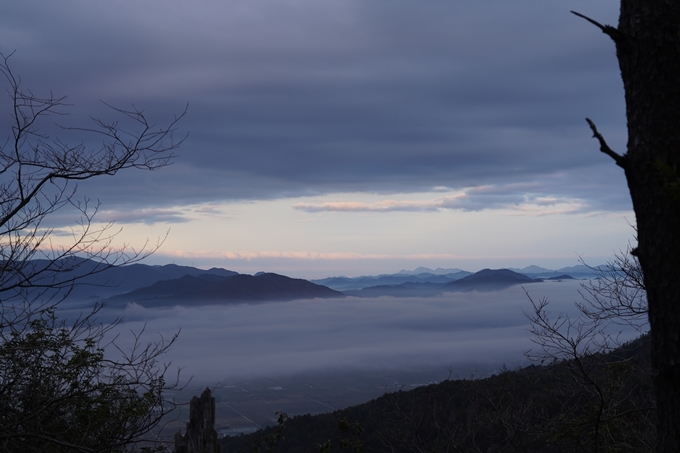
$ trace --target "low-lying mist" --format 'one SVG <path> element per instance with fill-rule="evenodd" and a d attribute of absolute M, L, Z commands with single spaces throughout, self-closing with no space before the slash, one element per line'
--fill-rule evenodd
<path fill-rule="evenodd" d="M 470 369 L 489 370 L 505 364 L 510 367 L 527 364 L 523 353 L 532 347 L 527 320 L 522 311 L 530 309 L 531 305 L 522 287 L 516 286 L 506 290 L 494 292 L 448 293 L 442 296 L 429 298 L 349 298 L 216 306 L 159 308 L 149 309 L 134 304 L 128 305 L 123 314 L 124 322 L 117 327 L 119 345 L 128 345 L 132 338 L 129 331 L 145 329 L 144 340 L 153 341 L 160 335 L 166 338 L 181 329 L 180 337 L 165 359 L 183 370 L 183 377 L 193 376 L 195 382 L 211 382 L 285 375 L 334 369 L 346 371 L 424 367 L 450 367 L 454 374 Z M 533 283 L 524 287 L 534 299 L 549 297 L 551 310 L 556 315 L 561 312 L 576 316 L 575 301 L 581 300 L 578 281 Z M 623 336 L 635 337 L 631 328 Z"/>

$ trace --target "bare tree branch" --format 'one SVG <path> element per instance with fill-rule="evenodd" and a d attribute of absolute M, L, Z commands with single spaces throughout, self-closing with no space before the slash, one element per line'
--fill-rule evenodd
<path fill-rule="evenodd" d="M 584 19 L 597 27 L 604 33 L 609 36 L 612 40 L 617 41 L 621 41 L 627 36 L 615 27 L 608 25 L 604 25 L 582 14 L 572 10 L 571 13 L 579 17 Z"/>
<path fill-rule="evenodd" d="M 83 141 L 73 145 L 40 130 L 40 123 L 50 115 L 64 116 L 65 98 L 52 95 L 40 97 L 22 87 L 20 78 L 14 75 L 8 64 L 10 56 L 0 55 L 0 70 L 6 81 L 12 116 L 11 136 L 0 148 L 0 450 L 8 452 L 128 452 L 149 433 L 175 405 L 164 397 L 165 390 L 177 387 L 178 381 L 165 381 L 170 366 L 159 361 L 177 339 L 178 333 L 168 340 L 143 341 L 143 331 L 132 334 L 132 346 L 124 350 L 110 334 L 120 321 L 99 325 L 95 318 L 103 306 L 98 304 L 76 320 L 57 319 L 57 307 L 83 279 L 116 266 L 137 262 L 157 250 L 163 240 L 134 249 L 125 245 L 114 247 L 114 240 L 120 230 L 111 223 L 96 227 L 95 218 L 100 204 L 76 198 L 77 182 L 97 177 L 114 175 L 125 169 L 155 170 L 171 164 L 174 152 L 187 136 L 176 137 L 178 123 L 186 113 L 186 109 L 166 125 L 156 126 L 135 106 L 127 110 L 106 105 L 123 121 L 92 118 L 93 127 L 60 126 L 62 130 L 97 137 L 101 146 L 92 148 Z M 50 217 L 64 208 L 74 213 L 76 225 L 71 228 L 71 241 L 59 246 L 52 242 L 56 230 L 44 226 Z"/>
<path fill-rule="evenodd" d="M 624 169 L 626 168 L 627 162 L 626 157 L 618 154 L 609 147 L 604 138 L 599 132 L 596 127 L 593 121 L 586 117 L 586 120 L 591 129 L 593 133 L 593 137 L 599 141 L 600 145 L 600 151 L 609 156 L 616 162 L 616 164 Z"/>

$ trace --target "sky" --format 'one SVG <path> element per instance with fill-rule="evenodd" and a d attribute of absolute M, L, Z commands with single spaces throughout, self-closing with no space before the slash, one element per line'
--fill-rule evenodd
<path fill-rule="evenodd" d="M 580 257 L 592 266 L 603 263 L 633 239 L 635 221 L 623 173 L 599 148 L 584 119 L 591 117 L 614 150 L 624 153 L 626 138 L 623 91 L 612 42 L 595 27 L 568 12 L 573 9 L 604 23 L 617 24 L 619 2 L 599 0 L 548 1 L 340 0 L 127 1 L 39 0 L 6 4 L 0 17 L 0 50 L 24 88 L 38 95 L 68 95 L 68 116 L 46 117 L 41 130 L 65 141 L 98 149 L 102 144 L 95 137 L 61 130 L 52 124 L 89 127 L 92 117 L 114 122 L 120 118 L 108 106 L 142 109 L 152 124 L 165 126 L 188 105 L 187 115 L 178 123 L 177 137 L 188 134 L 171 165 L 153 172 L 129 171 L 79 184 L 77 195 L 101 203 L 95 221 L 115 222 L 116 242 L 137 248 L 163 240 L 162 246 L 145 263 L 221 267 L 247 273 L 265 270 L 305 278 L 386 273 L 423 266 L 470 269 L 535 266 L 554 268 L 576 265 Z M 50 218 L 54 242 L 66 241 L 79 216 L 64 209 Z M 0 102 L 2 140 L 10 135 L 10 105 L 5 95 Z"/>

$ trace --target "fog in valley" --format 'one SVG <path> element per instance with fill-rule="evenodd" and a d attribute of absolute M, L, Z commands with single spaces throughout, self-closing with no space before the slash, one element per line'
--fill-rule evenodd
<path fill-rule="evenodd" d="M 119 333 L 117 344 L 127 348 L 132 338 L 130 331 L 145 329 L 144 340 L 151 341 L 171 337 L 174 332 L 181 330 L 180 337 L 166 357 L 174 368 L 181 367 L 184 379 L 193 376 L 193 383 L 211 383 L 329 371 L 350 372 L 428 368 L 438 370 L 442 379 L 447 377 L 449 367 L 453 376 L 466 377 L 475 370 L 482 377 L 505 364 L 511 368 L 529 363 L 522 353 L 532 347 L 528 330 L 529 323 L 521 310 L 529 310 L 531 306 L 524 289 L 537 301 L 548 296 L 553 314 L 563 312 L 577 317 L 574 302 L 580 300 L 580 281 L 569 281 L 536 283 L 493 292 L 446 293 L 442 296 L 429 298 L 351 298 L 214 306 L 160 308 L 150 309 L 134 304 L 128 305 L 122 314 L 124 321 L 114 330 Z M 634 329 L 622 327 L 622 338 L 635 338 Z"/>

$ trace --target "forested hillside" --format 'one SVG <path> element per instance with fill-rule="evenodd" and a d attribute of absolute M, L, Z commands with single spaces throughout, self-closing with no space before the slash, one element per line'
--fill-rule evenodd
<path fill-rule="evenodd" d="M 223 439 L 222 452 L 276 451 L 280 452 L 355 451 L 378 452 L 515 452 L 549 452 L 606 451 L 629 452 L 652 451 L 655 437 L 655 414 L 649 355 L 649 335 L 643 336 L 607 354 L 597 354 L 540 366 L 533 365 L 519 370 L 505 370 L 488 378 L 450 380 L 408 391 L 391 392 L 368 403 L 317 416 L 302 415 L 287 420 L 283 417 L 280 424 L 251 435 Z"/>

